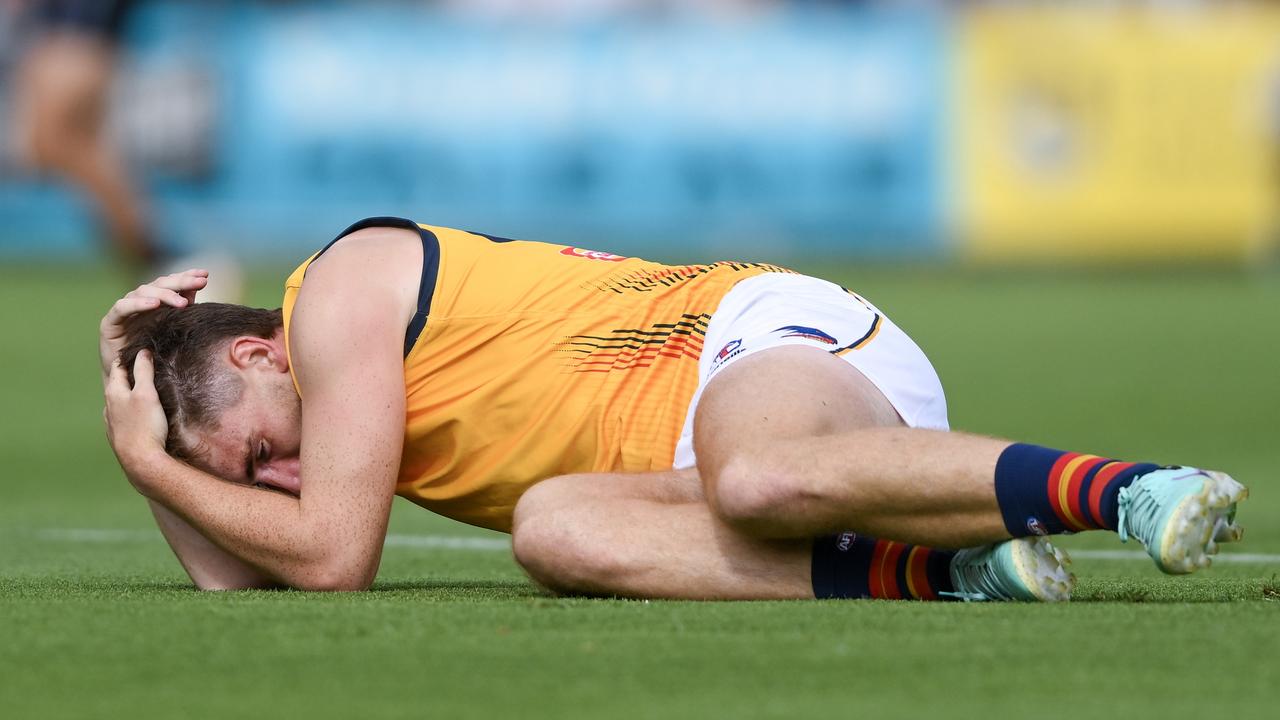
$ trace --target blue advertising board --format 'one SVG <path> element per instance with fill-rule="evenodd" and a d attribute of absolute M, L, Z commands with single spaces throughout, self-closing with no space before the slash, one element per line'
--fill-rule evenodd
<path fill-rule="evenodd" d="M 145 170 L 162 227 L 179 242 L 288 256 L 307 251 L 355 218 L 396 213 L 432 223 L 656 256 L 904 255 L 926 255 L 940 247 L 946 26 L 926 19 L 871 12 L 787 13 L 729 23 L 683 18 L 638 22 L 486 23 L 406 4 L 158 4 L 146 5 L 132 29 L 134 100 L 119 107 L 128 147 Z M 63 188 L 8 174 L 0 179 L 0 253 L 89 247 L 93 222 L 82 201 Z"/>

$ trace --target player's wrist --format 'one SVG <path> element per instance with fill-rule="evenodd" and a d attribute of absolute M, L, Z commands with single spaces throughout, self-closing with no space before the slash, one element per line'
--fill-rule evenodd
<path fill-rule="evenodd" d="M 154 490 L 162 478 L 168 475 L 170 466 L 177 461 L 166 453 L 164 448 L 150 441 L 139 441 L 117 449 L 117 456 L 131 484 L 143 495 L 152 498 Z"/>

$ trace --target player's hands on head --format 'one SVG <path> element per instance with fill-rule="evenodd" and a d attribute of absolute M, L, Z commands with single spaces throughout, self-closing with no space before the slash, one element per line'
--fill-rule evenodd
<path fill-rule="evenodd" d="M 104 418 L 106 422 L 108 439 L 115 454 L 131 480 L 137 486 L 136 474 L 130 471 L 160 455 L 164 457 L 168 425 L 154 382 L 154 366 L 150 351 L 141 351 L 134 360 L 132 388 L 125 368 L 113 360 L 106 384 Z M 138 487 L 139 492 L 145 492 L 144 488 Z"/>
<path fill-rule="evenodd" d="M 196 293 L 208 284 L 208 271 L 201 269 L 193 269 L 160 277 L 131 291 L 113 304 L 100 323 L 100 356 L 104 386 L 109 382 L 113 364 L 128 341 L 126 334 L 126 320 L 135 315 L 156 309 L 164 305 L 181 308 L 194 302 Z"/>

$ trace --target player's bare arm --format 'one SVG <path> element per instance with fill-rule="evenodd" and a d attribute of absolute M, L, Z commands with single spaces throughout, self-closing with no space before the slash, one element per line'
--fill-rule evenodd
<path fill-rule="evenodd" d="M 106 395 L 109 439 L 132 484 L 144 495 L 185 522 L 220 549 L 278 583 L 300 588 L 353 590 L 369 586 L 376 573 L 398 466 L 404 409 L 400 347 L 404 327 L 412 313 L 417 276 L 402 270 L 420 264 L 420 250 L 411 242 L 396 242 L 396 230 L 376 230 L 354 235 L 332 248 L 308 275 L 308 290 L 299 296 L 292 336 L 294 369 L 305 407 L 301 423 L 301 440 L 282 434 L 245 434 L 242 457 L 236 441 L 212 444 L 209 464 L 219 469 L 218 476 L 177 460 L 165 453 L 166 422 L 153 382 L 152 359 L 143 351 L 134 362 L 132 388 L 124 367 L 109 370 Z M 250 388 L 279 388 L 290 370 L 290 356 L 280 338 L 236 338 L 226 350 L 226 361 L 248 377 Z M 180 304 L 160 287 L 124 304 L 145 309 L 166 298 Z"/>
<path fill-rule="evenodd" d="M 236 589 L 270 587 L 277 584 L 251 566 L 215 545 L 179 516 L 155 502 L 148 499 L 148 504 L 165 539 L 191 579 L 201 589 Z M 197 292 L 206 286 L 208 273 L 200 268 L 161 277 L 132 291 L 115 303 L 100 323 L 99 349 L 104 389 L 108 383 L 111 368 L 127 343 L 127 322 L 136 315 L 154 310 L 162 306 L 184 308 L 194 301 Z"/>

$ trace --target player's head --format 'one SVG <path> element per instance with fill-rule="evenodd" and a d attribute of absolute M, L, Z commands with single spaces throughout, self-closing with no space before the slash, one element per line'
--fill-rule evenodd
<path fill-rule="evenodd" d="M 169 424 L 166 449 L 169 454 L 224 479 L 250 484 L 258 483 L 297 494 L 298 490 L 298 453 L 300 445 L 300 402 L 293 387 L 283 336 L 281 311 L 217 303 L 198 303 L 186 308 L 165 307 L 136 316 L 126 328 L 129 341 L 120 358 L 132 381 L 132 367 L 139 351 L 150 350 L 155 365 L 155 385 Z"/>

